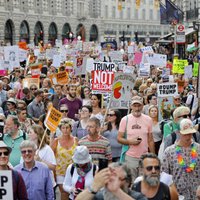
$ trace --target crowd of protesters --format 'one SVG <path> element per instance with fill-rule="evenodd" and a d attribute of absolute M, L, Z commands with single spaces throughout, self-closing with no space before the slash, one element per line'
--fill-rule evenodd
<path fill-rule="evenodd" d="M 174 82 L 183 81 L 183 89 L 173 96 L 172 110 L 170 114 L 166 114 L 166 118 L 159 122 L 159 108 L 156 84 L 164 82 L 160 69 L 152 65 L 149 77 L 137 77 L 130 101 L 130 108 L 126 110 L 109 108 L 109 96 L 93 93 L 90 82 L 91 74 L 76 76 L 73 71 L 69 73 L 69 79 L 68 84 L 53 84 L 49 75 L 57 72 L 57 68 L 53 66 L 51 60 L 46 60 L 44 65 L 47 73 L 41 73 L 39 77 L 39 87 L 33 83 L 28 87 L 23 87 L 23 79 L 30 76 L 28 66 L 16 68 L 6 76 L 1 77 L 0 84 L 0 129 L 1 133 L 0 150 L 0 170 L 11 170 L 13 181 L 13 197 L 17 200 L 27 199 L 32 200 L 52 200 L 58 198 L 55 192 L 59 190 L 61 200 L 72 199 L 80 199 L 84 200 L 97 199 L 113 200 L 117 199 L 126 200 L 132 199 L 141 200 L 173 200 L 180 199 L 191 200 L 200 199 L 200 125 L 199 107 L 197 93 L 197 78 L 186 79 L 182 76 L 174 75 Z M 44 138 L 45 126 L 44 122 L 51 105 L 62 113 L 62 119 L 55 132 L 48 131 Z M 124 61 L 128 61 L 128 57 L 124 51 Z"/>

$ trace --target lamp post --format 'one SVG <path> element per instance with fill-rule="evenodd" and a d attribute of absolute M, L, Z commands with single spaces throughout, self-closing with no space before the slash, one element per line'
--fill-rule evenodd
<path fill-rule="evenodd" d="M 172 24 L 171 23 L 170 28 L 171 33 L 174 33 L 174 55 L 178 54 L 177 53 L 176 48 L 177 48 L 176 39 L 176 25 Z"/>

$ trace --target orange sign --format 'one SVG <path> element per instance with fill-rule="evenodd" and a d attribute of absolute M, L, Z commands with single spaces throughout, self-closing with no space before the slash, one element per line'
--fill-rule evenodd
<path fill-rule="evenodd" d="M 31 68 L 32 79 L 33 78 L 39 78 L 41 73 L 42 64 L 40 63 L 30 66 Z"/>
<path fill-rule="evenodd" d="M 51 80 L 53 84 L 59 84 L 64 85 L 68 83 L 68 78 L 69 80 L 68 73 L 65 71 L 63 71 L 56 74 L 53 74 L 49 75 L 49 77 Z"/>
<path fill-rule="evenodd" d="M 62 113 L 61 112 L 57 110 L 52 106 L 49 110 L 46 117 L 45 122 L 44 122 L 46 127 L 52 132 L 55 132 L 60 122 L 62 117 Z"/>
<path fill-rule="evenodd" d="M 28 49 L 27 44 L 27 43 L 23 41 L 24 42 L 18 42 L 19 49 L 20 48 L 26 50 Z"/>

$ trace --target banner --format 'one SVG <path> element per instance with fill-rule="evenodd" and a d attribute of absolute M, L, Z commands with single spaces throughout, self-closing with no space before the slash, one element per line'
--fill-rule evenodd
<path fill-rule="evenodd" d="M 46 118 L 44 122 L 45 126 L 52 132 L 55 132 L 62 118 L 62 113 L 56 109 L 52 106 L 49 110 L 47 114 Z"/>
<path fill-rule="evenodd" d="M 24 79 L 23 80 L 23 88 L 28 87 L 26 88 L 31 88 L 29 87 L 33 84 L 37 86 L 37 88 L 40 88 L 40 82 L 39 78 L 26 78 Z"/>
<path fill-rule="evenodd" d="M 160 97 L 173 96 L 178 94 L 178 87 L 177 83 L 164 83 L 160 84 L 157 84 L 157 96 Z"/>
<path fill-rule="evenodd" d="M 136 78 L 136 76 L 137 75 L 133 74 L 115 73 L 115 78 L 113 84 L 112 91 L 113 89 L 113 95 L 111 99 L 111 103 L 110 107 L 114 109 L 127 109 L 129 108 L 129 104 L 131 100 L 132 94 L 132 90 L 133 90 Z"/>
<path fill-rule="evenodd" d="M 110 62 L 95 62 L 94 65 L 92 73 L 92 90 L 93 92 L 104 93 L 111 92 L 112 90 L 112 85 L 114 78 L 114 74 L 115 64 Z"/>
<path fill-rule="evenodd" d="M 13 200 L 13 188 L 12 171 L 10 170 L 0 170 L 0 197 L 1 200 Z"/>

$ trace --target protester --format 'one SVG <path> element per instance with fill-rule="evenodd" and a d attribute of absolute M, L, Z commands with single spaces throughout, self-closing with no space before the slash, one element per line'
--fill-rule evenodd
<path fill-rule="evenodd" d="M 15 99 L 13 98 L 9 98 L 7 101 L 6 106 L 7 104 L 7 111 L 6 109 L 5 113 L 6 118 L 8 115 L 17 115 L 17 103 Z"/>
<path fill-rule="evenodd" d="M 199 185 L 196 191 L 196 200 L 200 200 L 200 185 Z"/>
<path fill-rule="evenodd" d="M 83 101 L 83 105 L 91 105 L 91 99 L 90 98 L 91 94 L 90 87 L 89 86 L 85 86 L 81 88 L 81 97 Z"/>
<path fill-rule="evenodd" d="M 18 199 L 23 200 L 28 200 L 28 197 L 25 184 L 21 174 L 14 170 L 9 167 L 9 158 L 10 154 L 12 151 L 12 149 L 6 145 L 3 141 L 0 141 L 0 170 L 10 170 L 12 173 L 12 177 L 13 195 L 13 199 L 16 200 Z"/>
<path fill-rule="evenodd" d="M 138 166 L 139 168 L 139 160 L 142 154 L 147 153 L 149 148 L 150 152 L 155 152 L 152 131 L 152 120 L 149 116 L 142 114 L 143 104 L 143 98 L 139 96 L 136 96 L 132 98 L 131 107 L 132 111 L 131 114 L 127 115 L 128 116 L 123 117 L 120 123 L 118 135 L 118 142 L 129 147 L 124 153 L 125 155 L 125 161 L 128 165 L 133 171 L 132 172 L 133 182 L 136 177 L 138 177 L 139 173 Z M 122 151 L 123 153 L 123 148 Z"/>
<path fill-rule="evenodd" d="M 191 199 L 191 200 L 195 198 L 195 193 L 197 188 L 200 183 L 200 159 L 198 155 L 200 154 L 200 144 L 197 143 L 192 140 L 192 135 L 196 132 L 190 119 L 182 119 L 180 123 L 180 137 L 178 141 L 174 144 L 168 147 L 165 151 L 163 155 L 162 166 L 162 171 L 163 171 L 172 175 L 173 177 L 174 182 L 177 187 L 177 188 L 179 195 L 183 195 L 186 199 Z"/>
<path fill-rule="evenodd" d="M 50 173 L 50 171 L 47 166 L 35 160 L 34 157 L 36 154 L 37 147 L 35 143 L 31 141 L 27 140 L 25 141 L 24 141 L 20 144 L 20 148 L 23 159 L 23 163 L 16 166 L 15 169 L 21 173 L 25 183 L 27 189 L 28 197 L 29 200 L 33 200 L 37 199 L 38 200 L 42 200 L 46 199 L 49 200 L 53 200 L 54 198 L 53 188 Z"/>

